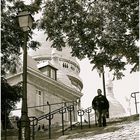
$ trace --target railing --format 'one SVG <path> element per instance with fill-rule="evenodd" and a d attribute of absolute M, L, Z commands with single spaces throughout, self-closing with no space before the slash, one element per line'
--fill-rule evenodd
<path fill-rule="evenodd" d="M 49 128 L 48 127 L 49 134 L 49 139 L 51 139 L 51 124 L 52 126 L 51 122 L 55 114 L 59 113 L 61 114 L 62 122 L 62 135 L 64 135 L 64 130 L 65 132 L 64 127 L 64 113 L 69 112 L 70 116 L 70 127 L 72 131 L 72 111 L 74 111 L 74 106 L 77 105 L 77 102 L 71 102 L 74 104 L 67 106 L 67 103 L 71 103 L 69 102 L 65 103 L 64 104 L 66 105 L 58 109 L 51 111 L 51 105 L 53 105 L 48 103 L 49 107 L 49 113 L 43 115 L 39 117 L 38 118 L 34 116 L 32 117 L 30 117 L 31 124 L 32 128 L 32 132 L 33 136 L 32 135 L 32 140 L 35 140 L 35 135 L 34 137 L 35 133 L 34 128 L 38 123 L 40 121 L 44 119 L 46 119 L 50 122 L 48 123 L 49 125 L 48 124 Z"/>
<path fill-rule="evenodd" d="M 64 135 L 66 130 L 70 129 L 71 130 L 72 130 L 74 125 L 79 124 L 79 122 L 78 122 L 74 124 L 72 124 L 72 117 L 75 117 L 72 114 L 73 110 L 74 112 L 77 111 L 77 114 L 80 118 L 80 126 L 82 130 L 83 128 L 83 120 L 82 122 L 85 113 L 89 114 L 88 115 L 88 120 L 89 128 L 91 127 L 90 118 L 90 113 L 92 112 L 92 108 L 90 107 L 84 110 L 83 109 L 75 110 L 75 107 L 73 107 L 77 105 L 77 102 L 72 102 L 74 103 L 68 106 L 67 107 L 67 103 L 63 103 L 66 105 L 58 109 L 51 111 L 51 104 L 48 103 L 49 107 L 49 113 L 43 115 L 39 117 L 38 118 L 34 116 L 32 117 L 30 117 L 31 126 L 32 130 L 31 136 L 32 140 L 35 140 L 35 126 L 37 126 L 39 121 L 44 120 L 42 119 L 47 119 L 48 121 L 48 134 L 49 134 L 48 138 L 51 139 L 52 137 L 52 132 L 51 128 L 52 124 L 52 120 L 54 116 L 54 115 L 59 113 L 61 114 L 61 118 L 62 122 L 61 121 L 62 127 L 62 135 Z M 70 125 L 69 127 L 65 129 L 64 126 L 64 114 L 68 112 L 69 114 L 69 119 Z"/>
<path fill-rule="evenodd" d="M 29 118 L 30 120 L 31 136 L 31 140 L 35 140 L 36 138 L 36 128 L 37 128 L 40 121 L 44 119 L 46 119 L 48 122 L 48 130 L 47 128 L 48 138 L 51 139 L 52 137 L 52 131 L 54 131 L 53 126 L 54 121 L 53 121 L 53 119 L 56 114 L 59 115 L 59 114 L 61 115 L 59 119 L 60 119 L 61 123 L 60 123 L 61 125 L 62 135 L 65 135 L 65 131 L 69 130 L 73 130 L 74 127 L 78 125 L 80 125 L 80 128 L 83 129 L 83 118 L 86 113 L 88 117 L 87 122 L 90 129 L 91 125 L 91 121 L 90 121 L 92 109 L 93 108 L 89 107 L 86 109 L 82 109 L 76 108 L 79 106 L 77 106 L 79 102 L 75 101 L 70 101 L 72 102 L 65 102 L 50 104 L 49 105 L 48 101 L 46 105 L 40 105 L 43 106 L 49 106 L 48 113 L 47 113 L 43 115 L 38 117 L 34 116 L 30 116 Z M 66 114 L 69 123 L 67 127 L 65 126 L 64 121 L 65 123 L 64 118 L 65 120 L 64 115 L 66 113 L 68 113 L 68 117 Z M 54 108 L 51 106 L 56 105 L 58 106 L 59 103 L 62 107 L 61 107 L 57 109 L 52 111 L 51 109 Z M 17 124 L 20 131 L 21 124 L 19 119 Z M 75 119 L 75 115 L 76 116 L 80 118 L 80 122 L 76 121 L 78 122 L 74 121 L 78 119 Z M 38 107 L 40 106 L 36 106 L 34 108 Z M 30 107 L 28 108 L 32 108 L 34 107 Z M 52 124 L 52 120 L 53 122 Z"/>
<path fill-rule="evenodd" d="M 60 108 L 55 110 L 51 111 L 51 105 L 53 105 L 48 103 L 49 107 L 49 113 L 48 113 L 37 118 L 36 117 L 32 117 L 31 122 L 31 124 L 33 132 L 32 140 L 35 140 L 35 135 L 34 128 L 38 123 L 40 121 L 43 119 L 47 119 L 49 122 L 49 130 L 48 128 L 49 134 L 49 138 L 50 140 L 52 136 L 51 133 L 51 125 L 52 125 L 51 123 L 53 118 L 55 114 L 60 113 L 61 115 L 62 123 L 61 121 L 62 127 L 62 135 L 64 135 L 66 130 L 69 128 L 65 129 L 64 126 L 64 114 L 68 112 L 69 112 L 69 120 L 70 124 L 69 129 L 72 130 L 74 125 L 72 123 L 72 113 L 75 109 L 74 106 L 77 105 L 77 102 L 73 102 L 73 104 L 72 104 L 68 106 L 67 107 L 67 102 L 65 102 L 63 107 Z M 88 120 L 87 118 L 88 127 L 91 128 L 91 122 L 90 118 L 91 120 L 92 107 L 88 107 L 87 109 L 82 109 L 76 110 L 77 111 L 77 114 L 80 118 L 80 122 L 75 123 L 78 124 L 80 124 L 80 128 L 83 129 L 83 118 L 85 114 L 86 113 L 88 117 L 87 116 Z M 140 103 L 137 100 L 137 94 L 139 94 L 139 92 L 133 92 L 132 94 L 131 92 L 131 97 L 135 99 L 136 115 L 138 112 L 137 104 Z M 95 125 L 97 125 L 95 112 L 94 111 Z"/>
<path fill-rule="evenodd" d="M 136 114 L 138 114 L 138 111 L 137 104 L 140 103 L 140 102 L 137 101 L 137 96 L 140 92 L 133 92 L 132 94 L 131 92 L 131 97 L 135 99 L 135 102 Z"/>

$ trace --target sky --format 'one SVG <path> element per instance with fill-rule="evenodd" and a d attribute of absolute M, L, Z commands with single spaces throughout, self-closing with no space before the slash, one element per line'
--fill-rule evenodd
<path fill-rule="evenodd" d="M 83 108 L 87 108 L 87 107 L 91 106 L 91 103 L 93 99 L 97 94 L 97 89 L 100 88 L 101 88 L 103 92 L 103 84 L 102 79 L 97 72 L 97 70 L 92 71 L 92 67 L 93 67 L 88 60 L 89 59 L 85 59 L 81 61 L 78 61 L 80 65 L 81 70 L 80 74 L 81 80 L 82 78 L 83 84 L 84 86 L 82 91 L 83 95 L 83 96 L 81 99 L 81 103 Z M 115 98 L 121 103 L 126 111 L 127 115 L 128 113 L 129 115 L 130 111 L 128 111 L 129 106 L 129 102 L 126 101 L 126 98 L 130 100 L 131 104 L 131 113 L 134 114 L 135 112 L 134 99 L 132 98 L 130 99 L 130 97 L 131 93 L 139 91 L 139 73 L 137 72 L 132 73 L 131 75 L 127 69 L 125 72 L 124 70 L 125 77 L 124 77 L 120 80 L 116 80 L 112 81 L 113 83 L 113 89 Z M 108 79 L 112 77 L 111 73 L 109 73 L 107 68 L 105 68 L 105 83 L 107 84 Z M 107 93 L 107 88 L 106 91 Z M 129 70 L 129 67 L 128 68 Z"/>

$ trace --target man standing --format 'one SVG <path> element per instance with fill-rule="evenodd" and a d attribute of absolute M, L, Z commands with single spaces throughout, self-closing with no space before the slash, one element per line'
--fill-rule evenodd
<path fill-rule="evenodd" d="M 94 98 L 92 102 L 92 107 L 95 111 L 95 114 L 98 118 L 98 123 L 99 127 L 104 126 L 106 126 L 106 117 L 108 116 L 106 116 L 108 112 L 109 108 L 109 103 L 107 99 L 104 95 L 100 94 L 102 93 L 101 89 L 98 89 L 97 91 L 98 95 L 94 97 Z"/>

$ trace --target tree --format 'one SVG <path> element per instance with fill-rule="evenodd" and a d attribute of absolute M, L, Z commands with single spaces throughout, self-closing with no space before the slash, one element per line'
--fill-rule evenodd
<path fill-rule="evenodd" d="M 52 40 L 52 47 L 60 49 L 61 47 L 70 46 L 72 49 L 72 55 L 77 57 L 81 59 L 87 57 L 88 57 L 92 65 L 94 63 L 93 69 L 96 68 L 102 72 L 103 71 L 102 67 L 104 66 L 109 67 L 110 71 L 113 71 L 114 77 L 118 78 L 122 78 L 123 74 L 122 71 L 125 70 L 126 65 L 130 64 L 132 67 L 131 72 L 137 71 L 139 64 L 138 52 L 139 50 L 137 44 L 136 46 L 136 41 L 138 41 L 138 1 L 131 0 L 127 1 L 123 0 L 115 0 L 117 1 L 109 0 L 97 0 L 99 1 L 93 0 L 80 0 L 82 1 L 74 0 L 69 1 L 65 0 L 47 0 L 43 13 L 43 17 L 40 24 L 40 28 L 44 29 L 47 35 L 47 39 Z"/>
<path fill-rule="evenodd" d="M 2 41 L 1 46 L 1 51 L 2 55 L 1 59 L 2 69 L 2 75 L 5 75 L 8 70 L 9 72 L 10 67 L 12 66 L 16 66 L 15 59 L 17 59 L 21 54 L 21 49 L 23 45 L 24 41 L 24 34 L 21 30 L 18 24 L 17 18 L 16 17 L 18 12 L 26 10 L 33 14 L 39 10 L 39 5 L 36 9 L 35 7 L 34 4 L 30 5 L 26 5 L 22 2 L 15 2 L 15 3 L 10 0 L 8 2 L 10 3 L 5 3 L 8 1 L 2 0 L 2 4 L 1 21 L 2 21 L 1 24 L 2 29 L 1 34 L 2 35 L 1 38 Z M 33 32 L 31 31 L 29 31 L 28 37 L 28 41 L 30 40 L 30 42 L 27 47 L 34 49 L 40 45 L 39 42 L 35 41 L 32 40 L 31 41 L 32 37 Z M 36 28 L 37 24 L 35 23 L 34 22 L 33 29 Z M 38 1 L 41 2 L 39 1 L 41 0 L 36 0 L 36 4 Z"/>
<path fill-rule="evenodd" d="M 35 0 L 35 2 L 30 5 L 26 5 L 22 2 L 18 1 L 17 2 L 10 0 L 4 1 L 6 0 L 2 0 L 1 3 L 1 51 L 1 97 L 2 101 L 1 108 L 1 114 L 2 124 L 5 130 L 5 126 L 4 123 L 7 122 L 6 128 L 8 127 L 8 123 L 9 121 L 8 117 L 10 112 L 15 108 L 15 104 L 19 101 L 22 96 L 22 90 L 21 84 L 10 86 L 7 82 L 5 78 L 7 73 L 12 70 L 13 73 L 16 73 L 16 68 L 18 60 L 16 59 L 19 59 L 21 54 L 21 49 L 23 45 L 24 41 L 24 35 L 20 28 L 19 27 L 16 16 L 18 12 L 26 10 L 30 12 L 31 14 L 35 14 L 40 8 L 41 0 Z M 31 40 L 27 47 L 34 49 L 40 45 L 39 42 L 32 40 L 31 41 L 33 32 L 29 30 L 28 39 L 29 40 Z M 36 28 L 37 24 L 38 23 L 34 23 L 33 28 L 34 29 Z"/>
<path fill-rule="evenodd" d="M 12 110 L 15 108 L 15 104 L 19 101 L 20 101 L 20 99 L 22 96 L 22 88 L 21 84 L 16 85 L 12 86 L 10 86 L 4 78 L 1 78 L 1 91 L 2 89 L 1 94 L 2 99 L 1 102 L 1 117 L 3 129 L 8 128 L 10 128 L 10 122 L 8 118 L 9 114 L 11 111 Z"/>

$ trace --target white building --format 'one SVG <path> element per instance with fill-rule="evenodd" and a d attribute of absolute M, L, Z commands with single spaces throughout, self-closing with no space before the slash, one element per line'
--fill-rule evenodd
<path fill-rule="evenodd" d="M 51 104 L 60 103 L 62 104 L 52 105 L 51 107 L 51 111 L 58 109 L 64 105 L 63 102 L 69 102 L 76 101 L 80 99 L 82 95 L 81 91 L 83 87 L 82 81 L 81 80 L 79 76 L 80 70 L 79 64 L 77 62 L 75 58 L 71 56 L 70 52 L 70 48 L 63 48 L 62 52 L 55 49 L 50 47 L 50 42 L 43 42 L 43 44 L 40 48 L 35 51 L 31 50 L 27 59 L 27 66 L 28 64 L 27 73 L 27 101 L 28 107 L 32 107 L 28 109 L 28 117 L 33 116 L 38 117 L 44 114 L 50 113 L 49 112 L 49 107 L 47 103 Z M 20 68 L 17 73 L 13 74 L 7 78 L 8 82 L 12 85 L 17 84 L 17 83 L 22 81 L 22 68 Z M 57 124 L 61 123 L 61 115 L 57 114 L 59 115 L 54 115 L 54 117 L 52 123 L 56 123 Z M 64 120 L 69 123 L 69 115 L 70 114 L 66 113 L 65 114 Z M 77 116 L 76 109 L 74 114 L 73 112 L 73 121 L 77 121 Z M 41 121 L 38 123 L 44 124 L 48 123 L 45 119 Z M 45 105 L 47 106 L 36 107 L 34 106 L 39 106 L 41 105 Z"/>
<path fill-rule="evenodd" d="M 118 102 L 114 95 L 113 88 L 113 83 L 111 79 L 110 78 L 107 82 L 106 86 L 107 88 L 107 95 L 106 96 L 109 102 L 109 114 L 110 118 L 121 117 L 126 115 L 125 109 L 123 107 L 120 103 L 119 100 Z"/>

